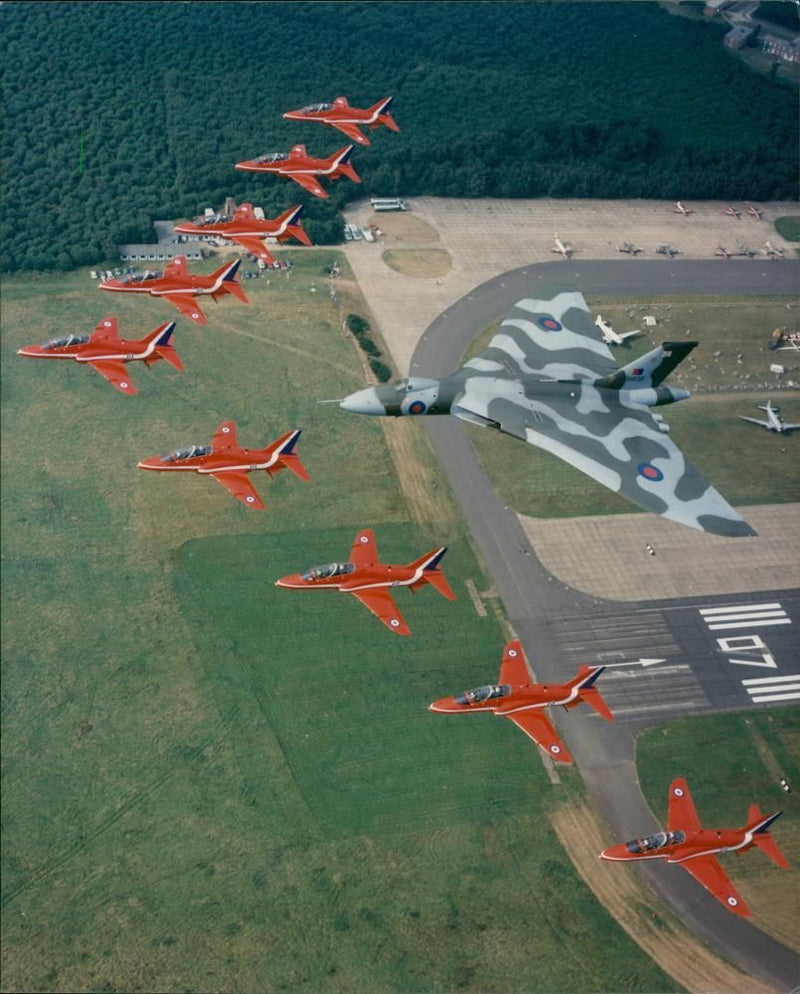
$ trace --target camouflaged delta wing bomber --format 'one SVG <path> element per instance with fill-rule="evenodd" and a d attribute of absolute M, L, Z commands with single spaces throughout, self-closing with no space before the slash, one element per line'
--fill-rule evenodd
<path fill-rule="evenodd" d="M 696 529 L 724 536 L 751 536 L 756 533 L 686 459 L 668 435 L 669 427 L 650 409 L 688 398 L 688 391 L 662 385 L 668 374 L 694 349 L 698 342 L 666 343 L 619 369 L 579 292 L 554 290 L 550 296 L 519 300 L 486 349 L 444 380 L 411 378 L 357 392 L 339 402 L 342 408 L 356 413 L 385 416 L 451 414 L 465 421 L 498 430 L 548 451 L 644 509 Z"/>

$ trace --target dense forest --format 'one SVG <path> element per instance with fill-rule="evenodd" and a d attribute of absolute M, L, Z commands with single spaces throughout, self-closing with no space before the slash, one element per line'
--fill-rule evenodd
<path fill-rule="evenodd" d="M 230 196 L 262 205 L 271 216 L 294 203 L 306 203 L 305 227 L 316 242 L 340 240 L 339 212 L 348 199 L 361 196 L 632 197 L 754 199 L 795 199 L 799 189 L 796 93 L 751 73 L 723 50 L 718 26 L 671 16 L 654 2 L 434 2 L 97 3 L 6 2 L 0 8 L 5 124 L 3 139 L 5 194 L 2 220 L 3 270 L 65 268 L 110 259 L 121 241 L 153 241 L 152 219 L 190 217 Z M 342 94 L 362 108 L 392 94 L 400 135 L 381 129 L 352 158 L 363 185 L 338 180 L 328 201 L 315 199 L 287 180 L 235 172 L 234 162 L 305 141 L 311 154 L 326 157 L 347 141 L 331 128 L 282 120 L 281 112 Z"/>

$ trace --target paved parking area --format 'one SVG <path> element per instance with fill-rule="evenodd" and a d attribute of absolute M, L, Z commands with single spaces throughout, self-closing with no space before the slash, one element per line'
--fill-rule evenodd
<path fill-rule="evenodd" d="M 344 250 L 400 373 L 407 372 L 415 345 L 426 327 L 455 301 L 486 280 L 527 264 L 558 260 L 553 252 L 554 234 L 577 249 L 571 260 L 563 260 L 565 282 L 579 272 L 582 259 L 626 259 L 616 248 L 626 241 L 645 250 L 637 258 L 659 259 L 668 268 L 669 260 L 653 251 L 663 242 L 682 249 L 682 258 L 712 258 L 719 242 L 734 251 L 738 240 L 756 250 L 768 240 L 791 256 L 794 247 L 776 234 L 771 221 L 780 216 L 798 213 L 798 205 L 791 202 L 757 204 L 763 211 L 760 223 L 745 214 L 746 204 L 732 205 L 743 212 L 739 221 L 725 214 L 726 202 L 700 201 L 685 204 L 695 212 L 687 217 L 674 212 L 674 203 L 664 201 L 540 200 L 472 200 L 437 198 L 411 198 L 409 214 L 430 224 L 439 236 L 439 242 L 401 243 L 392 238 L 391 249 L 444 248 L 452 259 L 452 270 L 440 279 L 407 277 L 389 268 L 380 258 L 385 247 L 381 242 L 346 242 Z M 346 222 L 365 226 L 371 221 L 389 223 L 387 214 L 375 215 L 368 200 L 351 205 L 345 213 Z M 761 256 L 753 258 L 719 259 L 720 266 L 768 266 L 771 260 Z"/>

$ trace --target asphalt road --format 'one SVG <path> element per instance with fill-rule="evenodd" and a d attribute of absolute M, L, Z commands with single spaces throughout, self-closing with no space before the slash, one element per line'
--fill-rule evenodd
<path fill-rule="evenodd" d="M 692 601 L 627 607 L 585 595 L 551 577 L 539 562 L 516 517 L 497 497 L 460 422 L 450 417 L 424 419 L 431 439 L 510 619 L 540 680 L 554 681 L 572 673 L 575 632 L 566 625 L 571 617 L 593 622 L 596 630 L 582 633 L 583 642 L 596 648 L 603 643 L 602 632 L 614 633 L 640 609 L 652 615 L 638 618 L 639 629 L 682 649 L 685 641 L 675 620 L 682 610 L 700 611 Z M 573 261 L 526 266 L 485 282 L 447 309 L 423 334 L 412 356 L 411 373 L 441 377 L 455 370 L 466 348 L 489 323 L 508 312 L 517 299 L 536 295 L 538 286 L 566 286 L 589 295 L 653 295 L 670 293 L 720 295 L 797 294 L 800 287 L 800 261 L 726 261 L 722 260 Z M 619 842 L 657 830 L 658 826 L 638 786 L 634 761 L 634 741 L 637 730 L 670 716 L 668 710 L 635 715 L 634 721 L 557 720 L 589 789 Z M 800 957 L 744 919 L 731 915 L 680 868 L 650 863 L 640 867 L 647 882 L 701 939 L 745 972 L 785 992 L 800 985 Z M 674 671 L 695 696 L 681 706 L 682 711 L 713 708 L 715 691 L 691 673 Z M 782 591 L 773 596 L 757 595 L 759 603 L 796 601 L 796 592 Z M 742 684 L 733 707 L 747 707 L 748 689 Z M 702 631 L 702 615 L 693 627 Z"/>

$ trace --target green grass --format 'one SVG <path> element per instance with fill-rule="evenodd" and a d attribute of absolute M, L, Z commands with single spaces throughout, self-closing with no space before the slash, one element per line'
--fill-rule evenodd
<path fill-rule="evenodd" d="M 459 522 L 411 524 L 379 423 L 315 403 L 361 386 L 358 362 L 320 274 L 331 253 L 297 253 L 293 275 L 244 282 L 252 305 L 208 303 L 209 327 L 197 329 L 180 320 L 174 340 L 187 370 L 130 368 L 139 396 L 123 397 L 92 370 L 16 357 L 16 348 L 60 332 L 89 330 L 107 313 L 117 313 L 123 333 L 137 337 L 174 314 L 165 303 L 99 298 L 86 272 L 44 280 L 7 279 L 3 289 L 3 931 L 3 977 L 5 990 L 182 991 L 667 991 L 675 985 L 621 932 L 577 876 L 545 817 L 550 787 L 534 747 L 505 722 L 431 715 L 426 705 L 436 697 L 494 678 L 504 635 L 493 613 L 479 619 L 463 586 L 467 577 L 488 588 Z M 356 530 L 373 526 L 383 558 L 407 561 L 443 541 L 450 547 L 443 565 L 459 599 L 448 603 L 431 589 L 396 595 L 414 635 L 399 639 L 349 597 L 276 589 L 274 579 L 306 565 L 345 557 Z M 255 480 L 269 510 L 261 514 L 245 508 L 213 481 L 139 472 L 135 462 L 189 441 L 205 442 L 224 418 L 236 418 L 243 445 L 262 445 L 290 427 L 304 428 L 298 449 L 313 479 L 306 485 L 289 474 Z M 562 773 L 569 793 L 580 789 L 579 774 Z"/>
<path fill-rule="evenodd" d="M 775 376 L 767 371 L 771 362 L 783 363 L 788 369 L 781 382 L 800 379 L 789 352 L 772 353 L 766 348 L 773 327 L 790 325 L 795 311 L 786 307 L 794 302 L 781 297 L 770 300 L 702 301 L 677 298 L 657 301 L 588 299 L 593 315 L 598 312 L 618 330 L 638 328 L 645 313 L 657 316 L 659 326 L 633 342 L 632 347 L 613 350 L 622 366 L 662 341 L 688 339 L 687 331 L 701 344 L 670 377 L 669 384 L 690 389 L 694 395 L 688 401 L 659 409 L 682 451 L 734 506 L 795 501 L 800 490 L 800 466 L 793 437 L 772 436 L 739 420 L 738 415 L 761 417 L 754 405 L 771 397 L 787 421 L 800 422 L 800 395 L 796 389 L 776 389 Z M 636 512 L 636 507 L 555 457 L 512 438 L 468 426 L 473 443 L 489 475 L 505 502 L 518 512 L 537 517 L 563 517 Z M 500 323 L 495 321 L 466 352 L 467 357 L 484 349 Z"/>
<path fill-rule="evenodd" d="M 777 218 L 774 223 L 775 228 L 782 237 L 788 241 L 796 242 L 800 240 L 800 217 L 790 215 Z"/>

